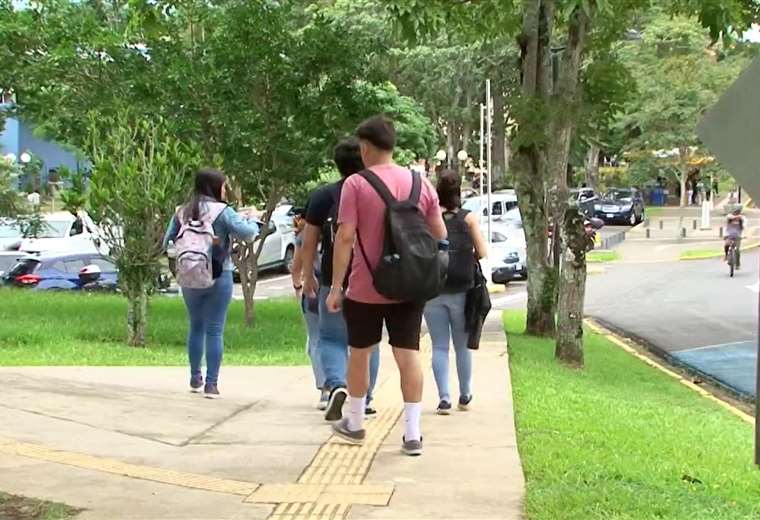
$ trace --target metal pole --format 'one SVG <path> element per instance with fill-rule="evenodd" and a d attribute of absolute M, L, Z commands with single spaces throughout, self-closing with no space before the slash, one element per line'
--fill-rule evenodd
<path fill-rule="evenodd" d="M 491 96 L 491 82 L 489 78 L 486 81 L 486 114 L 487 120 L 486 154 L 487 168 L 486 166 L 488 188 L 487 186 L 488 228 L 488 233 L 489 253 L 491 252 L 492 238 L 492 223 L 493 219 L 492 210 L 493 210 L 492 203 L 492 114 L 493 104 Z"/>
<path fill-rule="evenodd" d="M 479 185 L 480 195 L 480 199 L 481 209 L 479 219 L 480 229 L 483 230 L 483 222 L 484 216 L 483 211 L 484 183 L 484 150 L 485 144 L 484 140 L 485 132 L 485 105 L 481 103 L 480 106 L 480 139 L 479 162 L 480 186 Z"/>

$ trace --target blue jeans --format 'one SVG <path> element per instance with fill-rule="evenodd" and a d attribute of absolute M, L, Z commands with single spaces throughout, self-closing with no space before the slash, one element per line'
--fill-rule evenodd
<path fill-rule="evenodd" d="M 344 317 L 342 312 L 330 313 L 327 308 L 326 301 L 330 291 L 330 287 L 322 286 L 319 292 L 319 343 L 318 348 L 325 378 L 324 388 L 333 389 L 337 387 L 346 387 L 347 360 L 349 355 L 348 342 L 348 334 Z M 379 346 L 374 346 L 370 361 L 370 382 L 367 397 L 368 404 L 372 399 L 373 393 L 377 380 L 379 368 Z"/>
<path fill-rule="evenodd" d="M 206 382 L 216 384 L 222 359 L 223 347 L 223 335 L 226 318 L 233 291 L 233 277 L 231 271 L 224 271 L 211 288 L 203 289 L 183 289 L 182 294 L 188 311 L 190 326 L 187 344 L 191 375 L 197 375 L 201 373 L 201 365 L 205 348 L 207 370 Z"/>
<path fill-rule="evenodd" d="M 320 355 L 318 351 L 319 337 L 319 316 L 318 312 L 309 311 L 307 298 L 303 296 L 301 305 L 307 329 L 307 337 L 306 350 L 311 362 L 317 389 L 324 389 L 325 378 Z"/>
<path fill-rule="evenodd" d="M 439 393 L 439 399 L 451 402 L 451 398 L 449 386 L 449 342 L 453 339 L 459 383 L 460 396 L 471 396 L 472 366 L 472 358 L 471 351 L 467 348 L 468 334 L 465 329 L 465 310 L 466 292 L 451 294 L 443 294 L 427 303 L 424 313 L 425 320 L 430 334 L 433 347 L 432 366 Z"/>

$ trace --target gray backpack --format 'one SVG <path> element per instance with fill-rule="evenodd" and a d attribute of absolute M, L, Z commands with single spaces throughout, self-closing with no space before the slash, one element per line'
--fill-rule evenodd
<path fill-rule="evenodd" d="M 180 228 L 175 241 L 176 255 L 176 276 L 178 284 L 183 288 L 194 289 L 203 289 L 211 287 L 214 283 L 212 263 L 212 249 L 215 236 L 213 228 L 213 223 L 228 206 L 222 203 L 205 203 L 201 208 L 201 214 L 198 220 L 183 221 L 183 209 L 178 210 L 176 217 L 180 224 Z"/>

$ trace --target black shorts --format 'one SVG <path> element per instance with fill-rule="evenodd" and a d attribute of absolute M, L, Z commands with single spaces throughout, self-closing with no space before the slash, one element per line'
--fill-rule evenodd
<path fill-rule="evenodd" d="M 346 299 L 343 305 L 343 310 L 348 332 L 348 341 L 350 346 L 356 348 L 369 348 L 379 343 L 382 339 L 383 323 L 388 331 L 390 345 L 396 348 L 419 350 L 422 317 L 425 303 L 370 304 L 358 302 Z"/>

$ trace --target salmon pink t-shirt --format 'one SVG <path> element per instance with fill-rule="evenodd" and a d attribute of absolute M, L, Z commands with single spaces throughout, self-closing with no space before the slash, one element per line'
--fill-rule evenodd
<path fill-rule="evenodd" d="M 380 261 L 384 243 L 386 205 L 372 186 L 361 175 L 355 174 L 346 179 L 342 190 L 338 218 L 338 224 L 354 224 L 357 228 L 357 240 L 354 246 L 353 258 L 347 293 L 347 297 L 354 301 L 373 304 L 396 303 L 380 295 L 373 286 L 372 273 Z M 411 194 L 412 182 L 412 175 L 409 170 L 394 164 L 372 166 L 370 170 L 380 178 L 398 200 L 407 200 Z M 422 214 L 431 227 L 441 219 L 438 196 L 430 182 L 423 178 L 420 198 L 418 206 Z M 359 236 L 371 266 L 367 264 L 360 248 Z"/>

